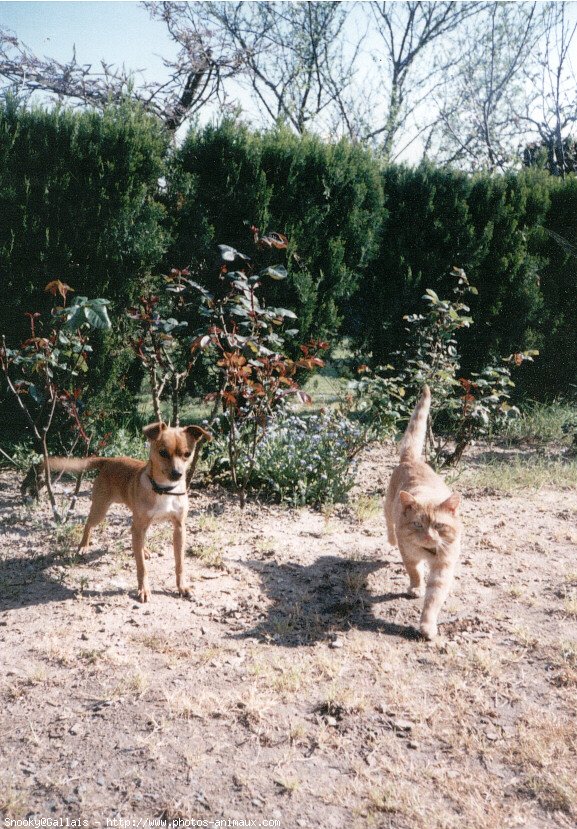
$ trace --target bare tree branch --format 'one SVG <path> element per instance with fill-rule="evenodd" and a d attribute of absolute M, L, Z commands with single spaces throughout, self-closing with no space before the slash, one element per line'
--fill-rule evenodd
<path fill-rule="evenodd" d="M 424 98 L 431 95 L 438 83 L 445 83 L 451 67 L 459 58 L 457 52 L 442 64 L 433 50 L 438 41 L 453 41 L 466 22 L 478 15 L 486 4 L 479 2 L 462 3 L 442 2 L 431 3 L 408 0 L 402 3 L 386 2 L 373 2 L 369 4 L 373 22 L 372 32 L 374 74 L 372 79 L 372 89 L 365 89 L 362 96 L 350 97 L 341 104 L 341 114 L 347 113 L 346 122 L 350 137 L 376 145 L 384 158 L 390 160 L 395 154 L 399 136 L 407 130 L 410 123 L 418 131 L 425 132 L 423 128 L 411 123 Z"/>
<path fill-rule="evenodd" d="M 313 125 L 319 125 L 327 111 L 337 106 L 343 91 L 350 85 L 354 72 L 355 53 L 348 59 L 344 56 L 343 33 L 349 13 L 349 4 L 334 2 L 208 2 L 195 5 L 195 12 L 207 28 L 219 28 L 244 58 L 244 74 L 238 79 L 245 80 L 257 105 L 266 118 L 275 121 L 282 119 L 300 134 Z"/>
<path fill-rule="evenodd" d="M 524 127 L 538 137 L 536 141 L 526 146 L 524 155 L 525 163 L 530 163 L 540 149 L 544 151 L 550 172 L 564 177 L 569 170 L 575 171 L 575 157 L 567 157 L 567 144 L 572 129 L 577 121 L 576 74 L 570 58 L 570 50 L 577 31 L 577 23 L 570 24 L 567 15 L 567 4 L 562 2 L 548 4 L 544 18 L 545 33 L 535 62 L 527 68 L 525 75 L 530 91 L 526 101 L 518 107 L 515 114 Z"/>
<path fill-rule="evenodd" d="M 462 59 L 451 81 L 435 99 L 439 110 L 437 157 L 444 162 L 461 164 L 470 169 L 502 170 L 511 165 L 518 156 L 518 145 L 525 129 L 516 113 L 527 95 L 524 77 L 543 31 L 542 9 L 535 3 L 494 3 L 487 6 L 481 16 L 475 21 L 474 41 L 470 32 L 465 32 L 459 44 Z"/>
<path fill-rule="evenodd" d="M 63 63 L 49 57 L 39 58 L 14 35 L 4 30 L 0 30 L 0 76 L 14 89 L 21 94 L 29 95 L 39 92 L 102 109 L 112 103 L 118 103 L 129 98 L 140 103 L 144 109 L 162 120 L 170 131 L 175 131 L 186 118 L 193 115 L 220 95 L 224 79 L 238 73 L 242 65 L 242 56 L 222 38 L 198 27 L 195 18 L 188 15 L 188 3 L 143 3 L 151 16 L 165 22 L 170 36 L 178 48 L 177 58 L 171 60 L 165 59 L 164 64 L 169 73 L 168 81 L 136 83 L 136 77 L 142 70 L 132 71 L 123 66 L 116 67 L 102 60 L 99 66 L 79 63 L 74 49 L 70 61 Z"/>
<path fill-rule="evenodd" d="M 232 104 L 265 125 L 282 121 L 299 134 L 310 130 L 332 139 L 343 135 L 371 146 L 388 162 L 419 145 L 430 158 L 475 169 L 501 170 L 518 159 L 519 143 L 528 135 L 554 149 L 564 170 L 565 141 L 577 119 L 576 79 L 569 58 L 577 27 L 569 25 L 565 2 L 424 2 L 420 0 L 356 2 L 221 1 L 217 2 L 145 2 L 141 4 L 154 20 L 164 23 L 176 53 L 162 59 L 168 76 L 157 82 L 145 80 L 140 73 L 102 61 L 96 66 L 79 62 L 75 50 L 67 63 L 35 56 L 15 35 L 0 30 L 0 79 L 22 95 L 44 94 L 79 105 L 99 108 L 131 98 L 160 119 L 173 134 L 185 121 L 216 103 L 221 112 Z M 259 112 L 256 117 L 247 102 L 248 96 Z"/>

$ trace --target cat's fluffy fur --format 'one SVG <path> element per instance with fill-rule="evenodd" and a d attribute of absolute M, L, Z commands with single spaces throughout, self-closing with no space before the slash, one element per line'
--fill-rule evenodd
<path fill-rule="evenodd" d="M 425 598 L 419 629 L 424 638 L 433 639 L 437 634 L 437 621 L 440 610 L 450 591 L 461 544 L 460 496 L 449 489 L 442 478 L 424 461 L 423 454 L 431 396 L 429 388 L 425 386 L 410 420 L 400 446 L 400 462 L 393 472 L 386 497 L 385 512 L 389 543 L 398 546 L 410 580 L 410 595 Z M 425 586 L 425 572 L 428 566 L 429 575 Z"/>

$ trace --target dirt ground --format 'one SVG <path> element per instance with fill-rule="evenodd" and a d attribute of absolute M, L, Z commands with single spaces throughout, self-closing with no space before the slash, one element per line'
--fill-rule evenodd
<path fill-rule="evenodd" d="M 387 545 L 380 501 L 395 459 L 387 447 L 371 447 L 362 455 L 350 504 L 322 512 L 251 503 L 241 512 L 234 498 L 216 488 L 196 488 L 190 503 L 187 571 L 194 587 L 192 601 L 176 598 L 168 524 L 152 530 L 150 570 L 153 599 L 145 606 L 135 602 L 136 576 L 130 553 L 129 515 L 121 506 L 110 513 L 86 559 L 75 558 L 80 523 L 54 529 L 45 500 L 33 508 L 21 504 L 16 476 L 6 470 L 0 477 L 0 812 L 4 825 L 27 818 L 62 820 L 64 826 L 229 825 L 296 827 L 492 828 L 513 827 L 573 827 L 577 818 L 577 630 L 577 492 L 548 489 L 505 497 L 468 485 L 463 489 L 466 536 L 458 580 L 441 616 L 440 637 L 432 644 L 420 640 L 415 631 L 422 601 L 409 599 L 398 552 Z M 81 523 L 89 508 L 89 484 L 85 484 L 75 520 Z"/>

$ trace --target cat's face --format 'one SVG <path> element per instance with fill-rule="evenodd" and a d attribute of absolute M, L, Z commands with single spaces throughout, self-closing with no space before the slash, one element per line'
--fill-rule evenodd
<path fill-rule="evenodd" d="M 433 553 L 452 544 L 459 535 L 460 527 L 460 521 L 458 511 L 460 496 L 456 494 L 451 495 L 440 505 L 421 504 L 409 493 L 401 491 L 400 498 L 403 509 L 402 511 L 400 531 L 404 539 L 415 545 Z"/>

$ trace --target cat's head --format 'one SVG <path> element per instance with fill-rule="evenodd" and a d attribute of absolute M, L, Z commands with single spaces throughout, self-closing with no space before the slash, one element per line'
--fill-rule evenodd
<path fill-rule="evenodd" d="M 452 493 L 440 504 L 421 503 L 410 493 L 403 490 L 398 494 L 402 508 L 400 531 L 406 539 L 430 552 L 434 552 L 453 543 L 459 535 L 461 525 L 459 513 L 459 508 L 461 499 L 459 493 Z"/>

